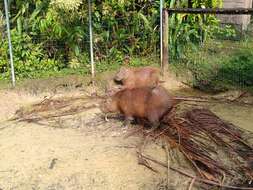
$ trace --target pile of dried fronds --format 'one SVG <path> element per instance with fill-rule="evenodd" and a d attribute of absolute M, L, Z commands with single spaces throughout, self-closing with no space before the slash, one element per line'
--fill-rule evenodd
<path fill-rule="evenodd" d="M 195 180 L 207 184 L 230 188 L 231 189 L 247 189 L 247 188 L 227 186 L 223 183 L 249 184 L 253 179 L 253 147 L 245 141 L 243 137 L 245 133 L 231 124 L 223 121 L 210 111 L 206 109 L 191 109 L 179 115 L 174 112 L 166 116 L 163 121 L 164 127 L 152 134 L 148 134 L 149 139 L 164 138 L 170 147 L 178 148 L 178 149 L 185 157 L 196 171 L 197 175 L 190 174 L 181 169 L 175 169 L 179 172 Z M 143 159 L 147 159 L 160 164 L 166 167 L 171 167 L 164 163 L 161 163 L 153 158 L 148 157 L 142 154 L 142 151 L 138 151 L 139 155 Z"/>
<path fill-rule="evenodd" d="M 195 180 L 206 184 L 224 187 L 228 189 L 247 189 L 247 188 L 227 186 L 224 184 L 249 184 L 253 179 L 253 150 L 252 145 L 245 141 L 246 137 L 246 133 L 238 128 L 229 123 L 223 121 L 210 111 L 206 109 L 191 109 L 180 113 L 175 109 L 163 119 L 163 124 L 160 129 L 152 133 L 146 133 L 145 128 L 139 128 L 137 132 L 143 132 L 148 140 L 165 139 L 169 147 L 178 149 L 190 163 L 196 174 L 191 174 L 184 169 L 174 168 L 166 163 L 162 163 L 153 158 L 143 154 L 143 147 L 138 152 L 141 163 L 152 169 L 147 163 L 147 159 L 176 171 L 193 179 L 189 188 L 190 190 Z M 17 111 L 15 120 L 20 121 L 33 122 L 38 123 L 44 121 L 49 121 L 59 117 L 66 117 L 75 115 L 81 113 L 98 106 L 98 99 L 90 97 L 74 97 L 70 98 L 48 98 L 37 104 L 32 105 L 29 109 L 21 109 Z M 105 121 L 101 117 L 96 120 L 98 125 Z"/>
<path fill-rule="evenodd" d="M 98 102 L 97 98 L 91 97 L 85 97 L 81 96 L 79 97 L 69 97 L 53 98 L 55 97 L 46 98 L 42 101 L 38 103 L 32 105 L 28 107 L 23 107 L 16 111 L 15 117 L 11 120 L 13 120 L 21 122 L 31 122 L 39 124 L 42 124 L 55 123 L 56 119 L 65 117 L 63 118 L 71 117 L 72 120 L 74 115 L 80 114 L 87 111 L 87 110 L 92 109 L 98 107 Z"/>

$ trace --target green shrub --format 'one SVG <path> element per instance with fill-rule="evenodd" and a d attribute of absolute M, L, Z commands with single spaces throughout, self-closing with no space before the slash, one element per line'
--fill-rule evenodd
<path fill-rule="evenodd" d="M 64 73 L 68 69 L 72 72 L 88 73 L 90 71 L 89 50 L 88 4 L 81 0 L 32 0 L 17 0 L 15 1 L 10 1 L 10 19 L 11 23 L 15 70 L 18 78 L 29 77 L 34 77 L 41 73 L 46 72 L 51 73 L 63 69 Z M 96 72 L 101 72 L 106 70 L 115 69 L 119 67 L 125 55 L 129 55 L 134 58 L 130 63 L 133 67 L 153 63 L 148 57 L 147 61 L 141 58 L 154 54 L 158 55 L 160 50 L 159 21 L 159 1 L 141 0 L 143 1 L 113 0 L 105 0 L 103 1 L 93 1 L 92 10 L 93 39 L 95 63 L 96 63 Z M 172 14 L 169 19 L 169 29 L 170 37 L 169 38 L 170 58 L 186 58 L 185 53 L 187 49 L 199 49 L 204 42 L 219 37 L 230 37 L 234 35 L 234 30 L 230 27 L 221 28 L 217 17 L 210 15 L 188 14 Z M 192 65 L 192 72 L 196 69 L 200 70 L 198 74 L 194 74 L 194 84 L 213 85 L 213 77 L 217 75 L 212 68 L 213 64 L 205 64 L 206 60 L 201 59 Z M 196 0 L 188 1 L 164 0 L 165 7 L 175 8 L 179 7 L 184 8 L 188 7 L 197 8 L 213 8 L 222 6 L 222 0 Z M 7 41 L 0 41 L 0 68 L 1 77 L 9 78 L 8 49 Z M 0 10 L 0 40 L 2 33 L 6 32 L 4 25 L 3 15 Z M 3 4 L 0 0 L 0 9 L 4 11 Z M 209 73 L 204 73 L 206 69 Z"/>
<path fill-rule="evenodd" d="M 253 54 L 252 50 L 241 50 L 237 52 L 232 56 L 232 57 L 225 61 L 219 70 L 217 74 L 217 76 L 224 78 L 228 84 L 247 87 L 252 86 L 253 86 Z"/>
<path fill-rule="evenodd" d="M 190 58 L 187 68 L 191 71 L 192 75 L 192 83 L 193 87 L 197 88 L 204 91 L 215 92 L 224 91 L 235 87 L 240 88 L 246 88 L 253 87 L 253 53 L 250 49 L 248 50 L 239 50 L 235 52 L 230 55 L 218 55 L 214 53 L 213 56 L 207 57 L 200 53 L 197 56 Z"/>
<path fill-rule="evenodd" d="M 20 34 L 13 29 L 12 34 L 13 57 L 14 61 L 15 73 L 18 78 L 31 78 L 37 75 L 38 72 L 42 72 L 52 70 L 56 71 L 63 67 L 61 63 L 52 59 L 50 59 L 46 56 L 41 44 L 37 44 L 33 43 L 31 37 L 24 33 Z M 0 42 L 0 52 L 1 56 L 0 63 L 0 72 L 3 73 L 3 77 L 6 78 L 10 76 L 10 70 L 9 61 L 8 56 L 9 58 L 8 44 L 7 40 Z"/>

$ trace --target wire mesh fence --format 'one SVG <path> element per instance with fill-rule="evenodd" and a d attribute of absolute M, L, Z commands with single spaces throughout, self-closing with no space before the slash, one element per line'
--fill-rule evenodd
<path fill-rule="evenodd" d="M 1 37 L 0 35 L 1 38 L 0 38 L 2 42 L 5 36 L 5 27 L 4 29 L 5 23 L 4 16 L 2 12 L 0 12 L 0 33 Z"/>
<path fill-rule="evenodd" d="M 7 34 L 5 25 L 6 25 L 4 14 L 1 10 L 0 12 L 0 43 L 3 44 L 3 42 L 7 40 Z M 6 57 L 4 58 L 3 55 L 3 51 L 1 47 L 0 49 L 1 59 L 7 59 L 6 58 Z M 2 73 L 5 72 L 6 69 L 2 67 L 1 68 L 0 72 Z"/>
<path fill-rule="evenodd" d="M 169 46 L 169 62 L 174 64 L 178 72 L 186 78 L 191 85 L 202 90 L 214 92 L 224 91 L 231 88 L 248 89 L 252 90 L 253 84 L 253 77 L 251 73 L 253 72 L 253 53 L 252 49 L 253 45 L 252 30 L 252 23 L 249 22 L 245 25 L 244 19 L 240 24 L 237 19 L 246 18 L 239 15 L 232 15 L 229 12 L 226 18 L 233 17 L 234 19 L 230 19 L 230 23 L 218 16 L 204 13 L 202 8 L 198 12 L 192 13 L 188 13 L 189 10 L 185 9 L 175 9 L 179 13 L 170 13 L 168 25 L 169 38 L 168 42 Z M 207 11 L 216 11 L 218 10 L 207 9 Z M 251 18 L 249 13 L 247 19 Z M 193 9 L 189 11 L 194 11 L 197 9 Z M 238 11 L 236 8 L 232 11 Z M 245 9 L 240 10 L 245 11 Z"/>
<path fill-rule="evenodd" d="M 29 77 L 36 77 L 38 73 L 68 69 L 73 70 L 73 72 L 86 74 L 90 73 L 90 42 L 88 12 L 88 6 L 83 4 L 79 6 L 77 10 L 64 10 L 52 7 L 52 3 L 38 1 L 38 4 L 30 4 L 24 1 L 24 5 L 16 3 L 9 4 L 11 24 L 11 32 L 15 66 L 17 67 L 16 74 L 18 78 Z M 125 56 L 138 57 L 139 56 L 154 60 L 158 58 L 159 48 L 159 11 L 148 19 L 141 11 L 137 12 L 134 7 L 126 14 L 119 13 L 115 10 L 110 10 L 116 14 L 111 16 L 110 13 L 103 13 L 107 10 L 97 10 L 98 4 L 97 7 L 92 6 L 92 21 L 94 58 L 97 72 L 117 68 L 122 62 Z M 10 71 L 6 63 L 9 58 L 7 52 L 8 47 L 6 43 L 6 38 L 1 43 L 3 61 L 2 62 L 1 72 L 3 78 L 9 78 Z M 3 22 L 1 25 L 5 33 L 5 25 Z M 0 2 L 1 12 L 4 5 Z M 144 12 L 146 7 L 142 7 Z M 19 11 L 18 7 L 22 8 Z"/>
<path fill-rule="evenodd" d="M 14 2 L 9 4 L 11 32 L 15 67 L 17 78 L 31 78 L 43 75 L 54 75 L 63 72 L 86 74 L 91 73 L 88 9 L 87 4 L 82 3 L 75 7 L 64 9 L 55 5 L 56 1 L 36 1 L 32 3 L 26 1 L 22 3 Z M 177 71 L 183 75 L 188 77 L 193 86 L 200 88 L 221 89 L 226 88 L 225 83 L 245 87 L 252 86 L 251 72 L 253 67 L 251 50 L 252 46 L 251 23 L 243 33 L 233 26 L 222 24 L 216 16 L 199 14 L 171 14 L 169 18 L 169 61 L 172 65 L 177 67 Z M 125 8 L 109 6 L 104 3 L 99 4 L 96 0 L 92 8 L 92 16 L 93 44 L 95 67 L 96 73 L 117 68 L 123 63 L 126 56 L 131 58 L 130 65 L 160 64 L 160 27 L 159 2 L 153 1 L 146 3 L 129 3 Z M 9 59 L 6 26 L 2 2 L 0 2 L 0 31 L 1 35 L 0 48 L 0 66 L 1 78 L 10 78 Z"/>

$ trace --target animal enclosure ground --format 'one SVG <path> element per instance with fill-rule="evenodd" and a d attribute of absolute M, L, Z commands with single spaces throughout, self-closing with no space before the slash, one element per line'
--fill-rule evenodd
<path fill-rule="evenodd" d="M 102 120 L 97 120 L 100 110 L 95 107 L 79 113 L 62 117 L 58 117 L 38 123 L 28 122 L 20 122 L 6 121 L 6 119 L 12 117 L 16 110 L 22 106 L 29 108 L 30 104 L 41 102 L 45 96 L 51 97 L 53 94 L 55 99 L 83 97 L 90 88 L 85 86 L 78 88 L 74 87 L 81 82 L 80 80 L 68 78 L 68 85 L 62 85 L 58 90 L 53 92 L 44 90 L 42 85 L 37 89 L 31 91 L 19 89 L 19 91 L 13 90 L 1 90 L 0 93 L 0 122 L 0 150 L 1 154 L 0 161 L 0 188 L 4 189 L 19 189 L 23 190 L 34 189 L 52 190 L 105 189 L 128 189 L 132 190 L 141 189 L 165 189 L 163 184 L 167 184 L 167 169 L 163 168 L 158 165 L 152 164 L 152 167 L 156 169 L 158 173 L 154 172 L 142 165 L 138 165 L 138 159 L 136 151 L 136 147 L 140 144 L 142 139 L 138 136 L 124 137 L 136 127 L 121 128 L 121 122 L 116 120 L 110 120 L 110 122 L 102 122 Z M 250 130 L 253 119 L 249 114 L 253 114 L 253 110 L 252 106 L 209 104 L 209 108 L 221 117 L 241 127 L 244 127 Z M 186 87 L 176 80 L 170 75 L 163 85 L 175 94 L 182 95 L 199 95 L 204 96 L 205 94 L 200 93 Z M 148 144 L 144 153 L 162 162 L 167 162 L 166 154 L 159 143 Z M 187 189 L 192 180 L 171 171 L 170 183 L 180 189 Z M 44 85 L 53 85 L 65 84 L 66 79 L 59 79 L 57 83 L 48 81 L 44 81 Z M 95 101 L 91 102 L 81 99 L 82 105 L 93 105 Z M 235 92 L 230 95 L 220 94 L 222 98 L 226 96 L 234 98 L 238 95 Z M 101 79 L 108 80 L 110 77 L 102 75 Z M 239 112 L 232 112 L 231 109 L 235 109 Z M 57 114 L 60 109 L 54 109 Z M 53 109 L 57 104 L 51 105 Z M 250 96 L 247 101 L 252 101 Z M 66 109 L 71 106 L 66 104 Z M 97 122 L 102 123 L 96 126 Z M 36 86 L 31 81 L 32 86 Z"/>
<path fill-rule="evenodd" d="M 147 169 L 138 165 L 135 148 L 134 148 L 139 142 L 138 138 L 134 138 L 123 139 L 124 134 L 126 134 L 126 129 L 120 128 L 120 123 L 102 125 L 92 127 L 84 124 L 93 120 L 94 115 L 100 111 L 98 109 L 94 109 L 79 117 L 71 118 L 74 120 L 67 125 L 64 120 L 60 121 L 58 126 L 53 126 L 41 125 L 30 123 L 12 123 L 7 122 L 1 123 L 0 140 L 1 157 L 0 160 L 0 187 L 3 189 L 58 189 L 56 190 L 65 189 L 138 189 L 154 189 L 157 184 L 161 182 L 162 178 L 159 174 L 152 173 Z M 157 152 L 158 146 L 153 151 Z"/>

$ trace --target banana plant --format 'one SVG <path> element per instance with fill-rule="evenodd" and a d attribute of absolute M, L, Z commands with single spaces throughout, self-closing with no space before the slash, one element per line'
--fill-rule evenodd
<path fill-rule="evenodd" d="M 195 15 L 187 14 L 172 14 L 169 19 L 170 31 L 169 41 L 170 45 L 170 50 L 172 58 L 179 58 L 184 57 L 184 53 L 186 49 L 197 49 L 197 47 L 208 39 L 213 35 L 213 27 L 217 28 L 219 23 L 217 19 L 213 16 L 208 15 L 208 16 L 199 14 Z M 218 7 L 222 6 L 222 0 L 191 0 L 190 6 L 194 8 L 202 8 L 206 7 L 211 8 Z M 180 7 L 180 8 L 189 6 L 189 1 L 181 1 L 171 0 L 165 3 L 170 8 L 175 8 Z"/>

